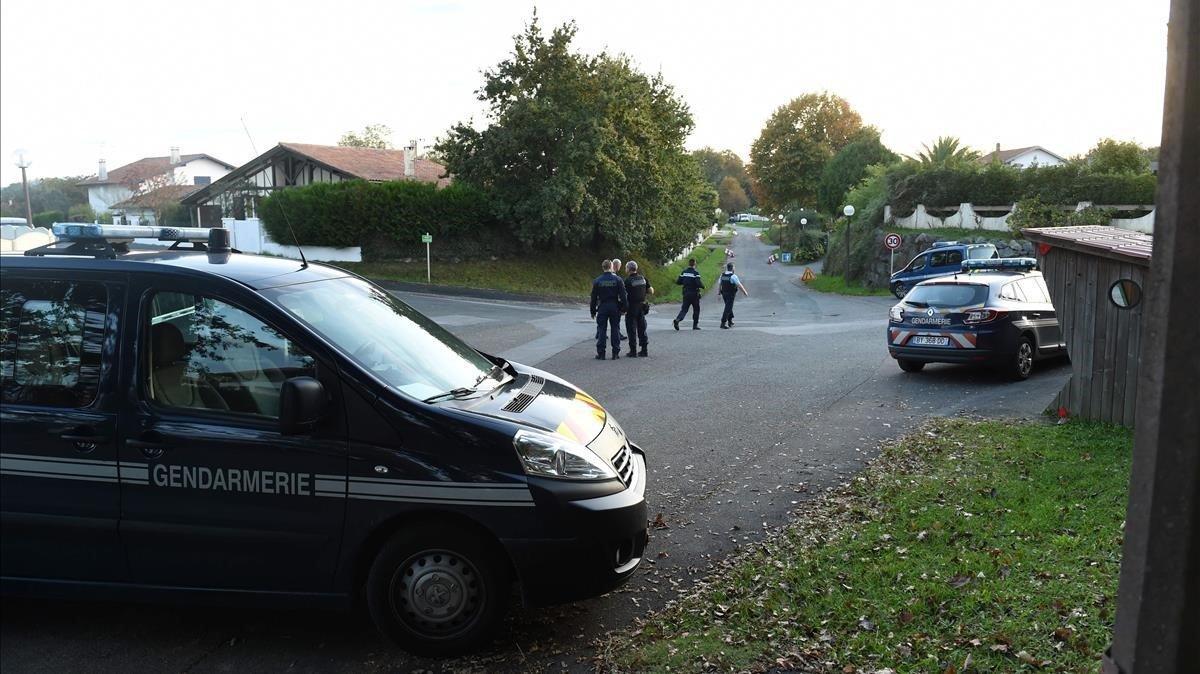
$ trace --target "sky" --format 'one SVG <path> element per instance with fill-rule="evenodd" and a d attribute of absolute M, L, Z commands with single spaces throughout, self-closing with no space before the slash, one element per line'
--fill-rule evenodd
<path fill-rule="evenodd" d="M 825 89 L 844 97 L 895 151 L 911 155 L 941 135 L 953 135 L 980 151 L 1038 145 L 1064 156 L 1085 152 L 1103 136 L 1158 146 L 1161 132 L 1168 0 L 959 0 L 629 1 L 503 0 L 340 2 L 242 0 L 231 2 L 0 0 L 0 185 L 20 180 L 12 152 L 23 147 L 33 159 L 29 177 L 93 174 L 101 157 L 111 169 L 144 156 L 165 156 L 172 145 L 239 165 L 281 141 L 335 144 L 341 134 L 376 122 L 391 126 L 396 147 L 415 137 L 429 145 L 458 120 L 482 121 L 482 106 L 475 96 L 484 70 L 503 60 L 534 9 L 546 27 L 574 19 L 578 24 L 577 49 L 625 53 L 647 73 L 661 72 L 689 105 L 696 122 L 688 146 L 731 149 L 744 157 L 773 110 L 798 95 Z"/>

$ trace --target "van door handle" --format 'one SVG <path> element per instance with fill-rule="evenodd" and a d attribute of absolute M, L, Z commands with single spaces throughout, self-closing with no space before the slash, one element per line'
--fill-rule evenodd
<path fill-rule="evenodd" d="M 144 456 L 149 459 L 156 459 L 162 456 L 165 451 L 164 443 L 160 441 L 148 441 L 132 439 L 127 439 L 125 442 L 126 446 L 130 448 L 139 449 Z"/>
<path fill-rule="evenodd" d="M 76 451 L 86 454 L 96 449 L 98 445 L 108 443 L 109 436 L 99 435 L 94 433 L 93 429 L 85 426 L 80 426 L 60 435 L 62 439 L 73 444 Z"/>

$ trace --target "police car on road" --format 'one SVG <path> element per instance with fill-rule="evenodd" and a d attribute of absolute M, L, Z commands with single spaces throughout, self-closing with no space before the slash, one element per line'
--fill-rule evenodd
<path fill-rule="evenodd" d="M 525 604 L 548 604 L 601 594 L 625 582 L 640 564 L 647 539 L 645 455 L 595 399 L 554 375 L 479 352 L 371 282 L 332 267 L 231 251 L 228 230 L 56 225 L 59 242 L 0 260 L 0 481 L 0 573 L 5 593 L 279 602 L 296 600 L 344 607 L 361 598 L 381 632 L 415 653 L 445 654 L 484 644 L 505 611 L 515 583 Z M 129 241 L 149 235 L 176 241 L 169 250 L 130 252 Z"/>
<path fill-rule="evenodd" d="M 903 268 L 893 273 L 890 278 L 889 289 L 898 299 L 902 299 L 917 283 L 934 278 L 952 275 L 960 271 L 963 260 L 984 260 L 998 258 L 998 252 L 995 246 L 989 243 L 965 244 L 955 241 L 942 241 L 935 243 L 928 249 L 917 255 Z"/>
<path fill-rule="evenodd" d="M 905 372 L 918 372 L 928 363 L 969 363 L 994 365 L 1018 380 L 1028 378 L 1036 360 L 1066 354 L 1066 347 L 1046 285 L 1032 258 L 962 260 L 960 274 L 919 283 L 898 303 L 891 308 L 887 336 L 889 353 Z"/>

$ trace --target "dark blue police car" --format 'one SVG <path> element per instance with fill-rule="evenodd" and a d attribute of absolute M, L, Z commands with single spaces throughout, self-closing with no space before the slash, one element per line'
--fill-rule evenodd
<path fill-rule="evenodd" d="M 959 274 L 918 283 L 890 312 L 887 339 L 889 353 L 905 372 L 918 372 L 928 363 L 970 363 L 996 366 L 1016 379 L 1025 379 L 1031 374 L 1035 361 L 1065 354 L 1066 347 L 1046 285 L 1032 257 L 982 260 L 963 260 Z"/>
<path fill-rule="evenodd" d="M 5 593 L 131 598 L 318 603 L 343 607 L 363 599 L 380 632 L 412 651 L 439 655 L 482 645 L 504 614 L 514 583 L 527 604 L 546 604 L 601 594 L 626 581 L 640 564 L 647 538 L 645 456 L 599 403 L 569 383 L 542 371 L 479 352 L 377 286 L 339 268 L 232 252 L 226 230 L 57 225 L 60 242 L 3 259 L 0 271 L 0 409 L 3 452 L 0 456 L 0 573 Z M 128 242 L 137 235 L 178 240 L 169 251 L 130 252 Z"/>
<path fill-rule="evenodd" d="M 963 244 L 955 241 L 935 242 L 930 248 L 916 256 L 902 269 L 893 273 L 890 278 L 889 287 L 892 293 L 898 298 L 903 298 L 916 284 L 929 279 L 952 275 L 960 271 L 963 260 L 981 260 L 998 258 L 997 248 L 991 243 Z"/>

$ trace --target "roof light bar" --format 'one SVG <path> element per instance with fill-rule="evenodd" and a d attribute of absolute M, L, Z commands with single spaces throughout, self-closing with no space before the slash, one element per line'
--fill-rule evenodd
<path fill-rule="evenodd" d="M 52 225 L 53 234 L 61 240 L 99 240 L 120 241 L 138 238 L 150 238 L 162 241 L 208 241 L 210 228 L 186 227 L 168 227 L 58 223 Z"/>
<path fill-rule="evenodd" d="M 930 248 L 937 248 L 960 245 L 958 241 L 940 241 L 932 243 Z"/>
<path fill-rule="evenodd" d="M 974 259 L 962 260 L 961 267 L 963 271 L 1012 271 L 1033 270 L 1037 268 L 1037 259 L 1028 257 L 1020 257 L 1016 258 Z"/>

